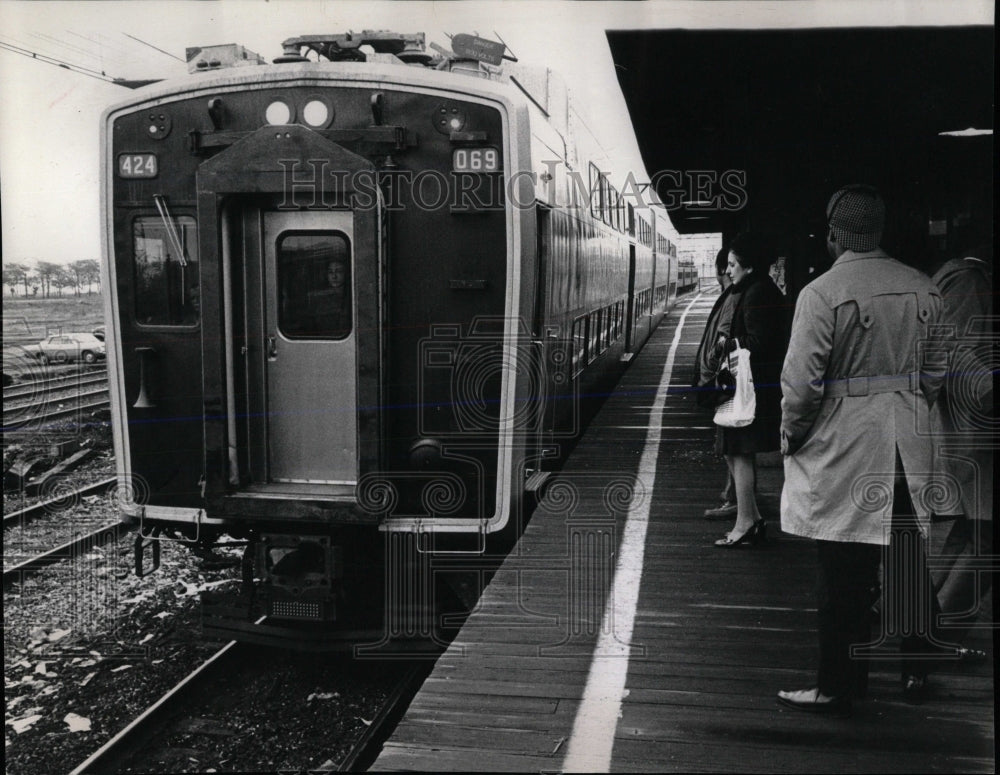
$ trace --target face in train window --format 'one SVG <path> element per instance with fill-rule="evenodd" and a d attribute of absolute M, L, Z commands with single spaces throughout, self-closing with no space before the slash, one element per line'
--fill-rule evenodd
<path fill-rule="evenodd" d="M 286 232 L 279 237 L 276 250 L 278 287 L 280 302 L 278 320 L 279 328 L 286 337 L 296 339 L 343 339 L 350 335 L 353 326 L 352 309 L 352 287 L 350 247 L 346 237 L 339 232 Z"/>
<path fill-rule="evenodd" d="M 158 216 L 137 218 L 133 224 L 133 233 L 135 305 L 135 320 L 142 325 L 194 326 L 200 321 L 200 296 L 197 236 L 195 218 L 188 216 L 172 217 L 167 221 Z"/>

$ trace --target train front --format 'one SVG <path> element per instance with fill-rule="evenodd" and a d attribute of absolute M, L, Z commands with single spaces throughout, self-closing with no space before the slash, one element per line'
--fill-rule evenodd
<path fill-rule="evenodd" d="M 418 557 L 449 535 L 470 551 L 482 550 L 484 536 L 508 524 L 527 437 L 539 418 L 522 421 L 517 401 L 524 369 L 508 367 L 526 347 L 521 305 L 531 302 L 521 285 L 522 255 L 532 253 L 534 234 L 510 199 L 524 195 L 510 171 L 530 164 L 524 109 L 509 98 L 509 87 L 432 66 L 419 37 L 375 33 L 366 39 L 367 55 L 353 35 L 288 40 L 276 65 L 256 64 L 239 46 L 202 52 L 190 80 L 158 86 L 105 114 L 103 143 L 109 348 L 118 462 L 133 499 L 127 509 L 146 537 L 210 544 L 223 534 L 249 541 L 244 575 L 259 578 L 271 617 L 328 621 L 339 617 L 354 588 L 382 588 L 395 551 L 385 536 L 406 536 Z M 334 61 L 306 61 L 308 51 Z"/>

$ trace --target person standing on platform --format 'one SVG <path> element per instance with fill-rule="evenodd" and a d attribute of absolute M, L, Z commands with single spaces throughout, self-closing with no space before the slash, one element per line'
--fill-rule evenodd
<path fill-rule="evenodd" d="M 716 452 L 724 456 L 735 484 L 737 509 L 735 525 L 725 536 L 715 542 L 716 546 L 730 548 L 764 539 L 765 525 L 756 502 L 756 453 L 774 451 L 779 448 L 779 431 L 781 416 L 779 375 L 788 340 L 788 330 L 785 298 L 766 271 L 772 263 L 760 240 L 754 234 L 742 233 L 734 238 L 729 249 L 727 272 L 733 282 L 731 293 L 733 304 L 731 322 L 720 321 L 719 328 L 728 332 L 717 337 L 715 351 L 720 359 L 739 346 L 748 349 L 756 399 L 756 410 L 752 424 L 741 428 L 717 428 Z"/>
<path fill-rule="evenodd" d="M 957 487 L 955 518 L 941 553 L 946 566 L 940 568 L 935 580 L 941 612 L 951 619 L 941 631 L 942 639 L 961 643 L 977 616 L 979 606 L 991 587 L 992 573 L 982 567 L 992 553 L 993 539 L 994 430 L 996 419 L 991 369 L 995 363 L 990 356 L 996 340 L 995 324 L 989 318 L 993 310 L 992 265 L 986 258 L 992 256 L 992 251 L 985 248 L 974 252 L 985 258 L 970 256 L 948 260 L 932 277 L 943 295 L 945 324 L 951 343 L 950 367 L 941 394 L 932 411 L 932 421 L 938 448 L 936 457 L 937 469 L 951 487 Z M 960 648 L 959 657 L 984 658 L 986 654 L 977 650 Z"/>
<path fill-rule="evenodd" d="M 722 292 L 713 305 L 696 355 L 692 386 L 695 390 L 696 401 L 700 407 L 712 411 L 717 407 L 720 397 L 726 395 L 717 387 L 716 380 L 722 356 L 715 347 L 718 337 L 727 335 L 732 319 L 734 300 L 731 293 L 732 281 L 727 272 L 729 249 L 724 247 L 718 252 L 715 262 L 718 282 Z M 734 484 L 731 472 L 727 468 L 726 484 L 720 495 L 721 505 L 704 511 L 705 518 L 723 519 L 736 516 L 737 510 Z"/>
<path fill-rule="evenodd" d="M 778 702 L 792 708 L 840 716 L 850 714 L 852 699 L 867 694 L 868 661 L 851 650 L 871 645 L 871 607 L 878 594 L 878 569 L 884 546 L 892 544 L 886 575 L 887 594 L 907 596 L 901 606 L 915 615 L 914 593 L 922 601 L 934 598 L 919 532 L 927 533 L 930 514 L 920 495 L 932 475 L 932 439 L 917 429 L 929 427 L 929 412 L 944 379 L 944 366 L 918 364 L 918 350 L 929 329 L 941 320 L 943 304 L 939 291 L 926 275 L 888 256 L 879 246 L 885 219 L 885 204 L 876 189 L 855 184 L 837 191 L 827 204 L 828 248 L 835 261 L 830 269 L 803 289 L 797 301 L 789 347 L 781 375 L 782 393 L 781 449 L 784 456 L 785 481 L 781 501 L 781 527 L 786 533 L 817 539 L 819 663 L 817 686 L 803 690 L 778 692 Z M 919 659 L 927 653 L 927 623 L 921 632 L 902 633 L 904 693 L 922 691 L 927 665 Z M 915 547 L 904 559 L 916 563 L 907 579 L 900 577 L 902 553 L 906 546 Z M 913 527 L 914 511 L 920 530 Z M 910 678 L 921 685 L 912 689 Z"/>

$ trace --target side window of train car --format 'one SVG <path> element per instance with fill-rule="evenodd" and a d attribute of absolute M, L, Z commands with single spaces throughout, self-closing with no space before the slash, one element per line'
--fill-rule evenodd
<path fill-rule="evenodd" d="M 572 373 L 574 378 L 579 374 L 585 364 L 586 348 L 586 316 L 582 316 L 575 319 L 573 323 L 572 334 L 573 341 L 572 364 Z"/>
<path fill-rule="evenodd" d="M 589 314 L 588 329 L 588 340 L 587 363 L 591 362 L 596 358 L 599 353 L 599 334 L 601 325 L 600 320 L 600 311 L 598 310 Z"/>
<path fill-rule="evenodd" d="M 612 312 L 612 308 L 609 304 L 601 312 L 601 338 L 600 349 L 603 354 L 609 347 L 611 342 Z"/>
<path fill-rule="evenodd" d="M 344 234 L 332 231 L 286 232 L 278 236 L 276 254 L 277 283 L 279 296 L 278 327 L 283 335 L 291 339 L 326 339 L 339 340 L 347 338 L 353 330 L 351 263 L 350 246 Z"/>
<path fill-rule="evenodd" d="M 134 311 L 136 323 L 147 326 L 196 326 L 200 318 L 200 297 L 197 234 L 195 219 L 190 216 L 171 217 L 168 221 L 158 216 L 139 216 L 133 222 Z"/>

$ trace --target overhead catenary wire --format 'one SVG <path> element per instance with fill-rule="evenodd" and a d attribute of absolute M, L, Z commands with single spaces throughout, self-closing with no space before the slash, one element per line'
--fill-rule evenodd
<path fill-rule="evenodd" d="M 129 55 L 123 48 L 113 45 L 109 42 L 102 41 L 92 37 L 88 37 L 71 30 L 67 30 L 68 34 L 92 44 L 96 44 L 100 48 L 100 53 L 94 53 L 88 52 L 88 55 L 103 62 L 106 61 L 115 62 L 123 65 L 127 64 Z"/>
<path fill-rule="evenodd" d="M 29 32 L 28 34 L 32 37 L 43 41 L 48 45 L 68 50 L 75 55 L 81 55 L 91 57 L 95 56 L 92 52 L 87 49 L 72 43 L 61 40 L 51 35 L 45 33 Z"/>
<path fill-rule="evenodd" d="M 116 83 L 116 79 L 108 75 L 104 72 L 67 62 L 56 57 L 44 54 L 0 40 L 0 48 L 13 52 L 34 60 L 42 62 L 113 84 Z"/>
<path fill-rule="evenodd" d="M 185 60 L 173 54 L 145 41 L 127 33 L 122 33 L 127 37 L 149 47 L 178 61 L 183 63 Z"/>

